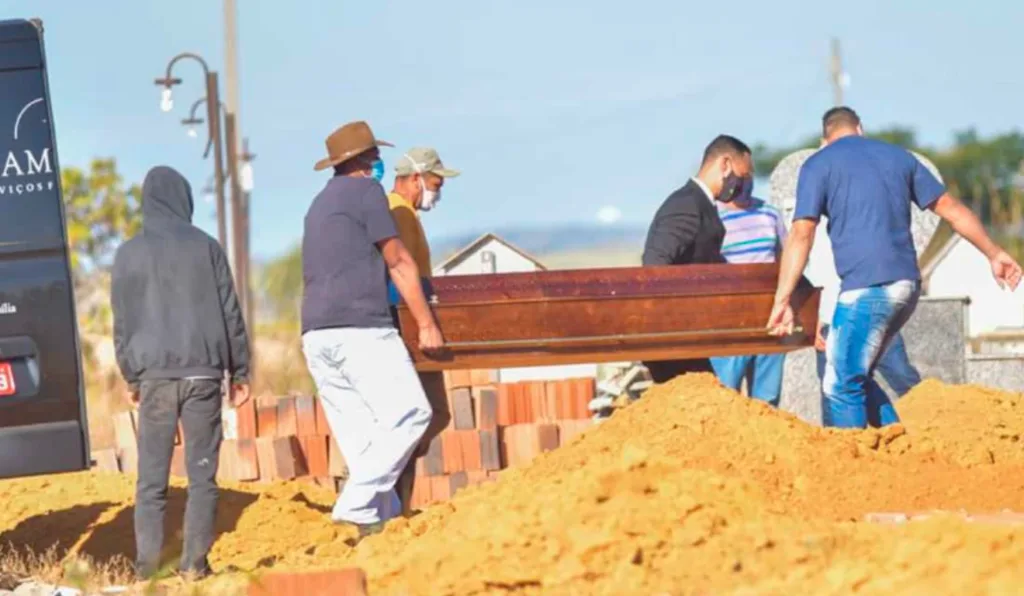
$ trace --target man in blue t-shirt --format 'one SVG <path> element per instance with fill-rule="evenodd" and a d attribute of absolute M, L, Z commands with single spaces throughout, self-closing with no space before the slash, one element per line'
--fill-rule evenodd
<path fill-rule="evenodd" d="M 806 161 L 799 174 L 794 219 L 781 264 L 779 283 L 768 327 L 777 335 L 792 333 L 795 319 L 789 300 L 805 267 L 820 217 L 828 217 L 827 229 L 841 286 L 826 345 L 826 367 L 823 383 L 825 425 L 863 429 L 870 420 L 880 425 L 899 422 L 894 407 L 872 377 L 880 355 L 913 312 L 920 294 L 920 274 L 910 231 L 911 205 L 932 210 L 988 258 L 997 284 L 1014 291 L 1021 280 L 1021 266 L 990 239 L 979 219 L 965 205 L 947 193 L 944 187 L 910 152 L 891 144 L 864 137 L 859 117 L 850 107 L 835 107 L 823 116 L 823 148 Z"/>

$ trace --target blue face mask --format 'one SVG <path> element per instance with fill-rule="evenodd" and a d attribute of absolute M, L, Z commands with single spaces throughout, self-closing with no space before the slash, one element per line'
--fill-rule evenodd
<path fill-rule="evenodd" d="M 385 170 L 383 160 L 379 158 L 373 162 L 372 167 L 372 176 L 377 182 L 382 182 L 384 175 Z"/>

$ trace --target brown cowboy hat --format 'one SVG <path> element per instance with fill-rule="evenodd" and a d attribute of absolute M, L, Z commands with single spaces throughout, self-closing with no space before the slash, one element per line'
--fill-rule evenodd
<path fill-rule="evenodd" d="M 339 164 L 374 147 L 384 146 L 393 148 L 393 144 L 375 139 L 372 130 L 365 121 L 356 121 L 344 125 L 336 130 L 326 139 L 327 157 L 317 162 L 313 168 L 316 172 Z"/>

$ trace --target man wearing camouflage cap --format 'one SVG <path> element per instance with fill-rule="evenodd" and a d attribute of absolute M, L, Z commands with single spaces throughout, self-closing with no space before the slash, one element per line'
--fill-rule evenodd
<path fill-rule="evenodd" d="M 393 188 L 388 197 L 390 211 L 401 239 L 416 263 L 422 279 L 425 295 L 430 296 L 431 259 L 429 245 L 418 212 L 434 209 L 441 197 L 441 191 L 446 179 L 458 176 L 460 172 L 445 167 L 435 149 L 422 147 L 417 147 L 409 150 L 399 159 L 395 167 L 395 179 Z M 408 512 L 415 478 L 415 463 L 418 456 L 422 456 L 431 442 L 448 424 L 451 417 L 442 373 L 438 372 L 419 373 L 420 379 L 433 411 L 433 417 L 419 444 L 419 448 L 410 459 L 396 486 L 397 491 L 404 510 Z M 397 319 L 398 294 L 389 281 L 389 294 L 392 306 L 393 316 Z"/>

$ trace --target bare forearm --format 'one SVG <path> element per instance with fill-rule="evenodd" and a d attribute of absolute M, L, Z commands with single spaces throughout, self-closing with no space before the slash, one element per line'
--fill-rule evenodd
<path fill-rule="evenodd" d="M 810 251 L 813 244 L 813 236 L 793 234 L 788 237 L 786 246 L 783 252 L 780 268 L 779 279 L 775 300 L 777 304 L 788 302 L 805 269 Z"/>
<path fill-rule="evenodd" d="M 423 326 L 433 322 L 433 316 L 429 307 L 420 282 L 418 269 L 411 259 L 402 259 L 389 269 L 389 274 L 396 288 L 408 306 L 418 325 Z"/>
<path fill-rule="evenodd" d="M 972 210 L 958 200 L 948 195 L 944 195 L 937 202 L 935 210 L 938 215 L 947 221 L 955 232 L 966 239 L 988 258 L 992 258 L 1002 249 L 992 241 L 979 218 L 974 214 Z"/>

